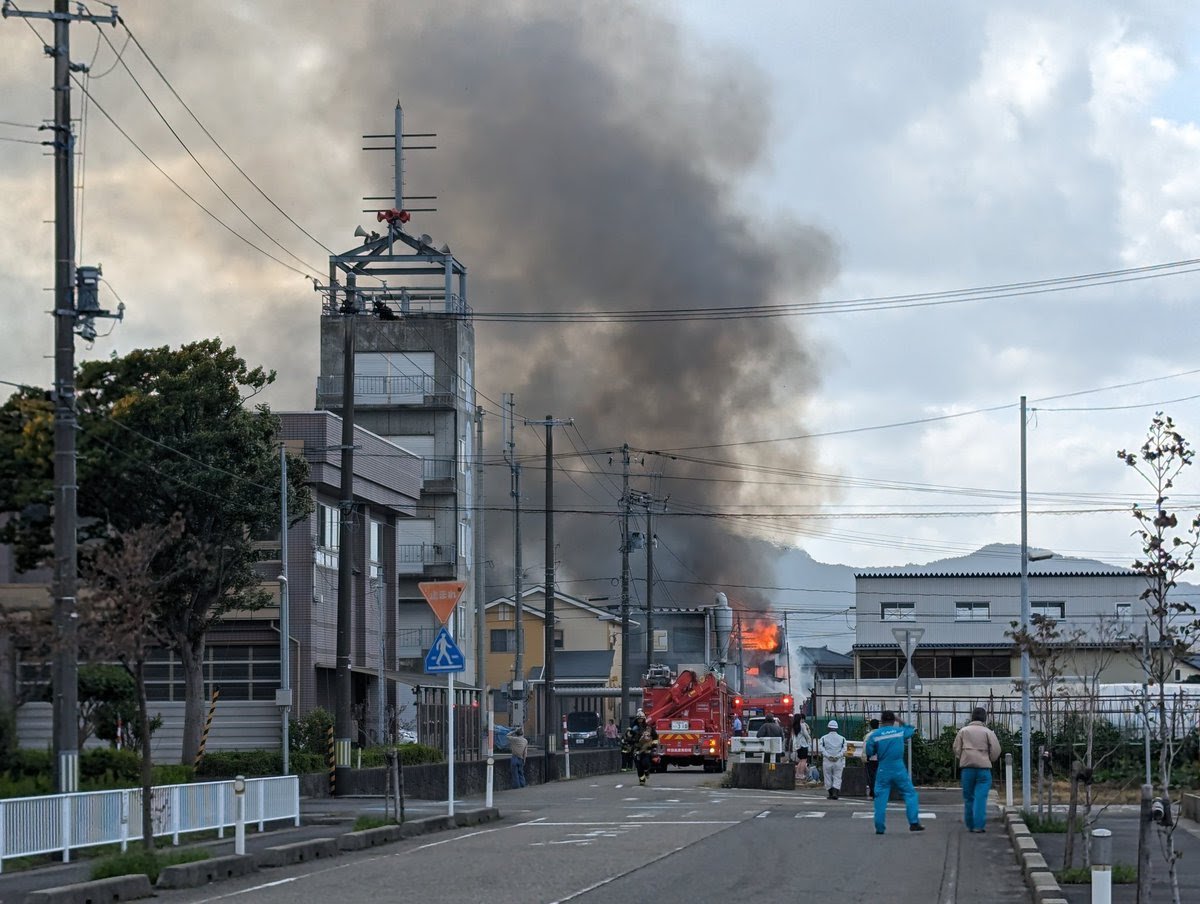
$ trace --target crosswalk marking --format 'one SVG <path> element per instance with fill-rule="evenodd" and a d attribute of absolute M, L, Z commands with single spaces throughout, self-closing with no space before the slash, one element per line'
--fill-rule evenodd
<path fill-rule="evenodd" d="M 866 812 L 858 811 L 851 814 L 853 818 L 862 819 L 873 818 L 873 812 Z M 927 820 L 933 820 L 937 819 L 937 814 L 930 812 L 920 812 L 917 818 Z M 892 812 L 902 812 L 904 808 L 899 805 L 890 805 L 887 809 Z"/>
<path fill-rule="evenodd" d="M 808 812 L 795 813 L 795 818 L 799 819 L 804 818 L 822 818 L 826 816 L 826 811 L 808 811 Z"/>

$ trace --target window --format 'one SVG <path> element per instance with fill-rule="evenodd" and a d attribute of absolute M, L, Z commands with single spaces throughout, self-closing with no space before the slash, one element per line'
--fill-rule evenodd
<path fill-rule="evenodd" d="M 860 671 L 862 679 L 893 679 L 899 677 L 900 671 L 900 660 L 894 656 L 880 656 L 876 657 L 863 657 L 860 661 Z"/>
<path fill-rule="evenodd" d="M 886 602 L 881 604 L 881 621 L 915 621 L 915 603 L 911 602 Z"/>
<path fill-rule="evenodd" d="M 561 651 L 564 647 L 564 631 L 560 629 L 554 631 L 554 648 Z"/>
<path fill-rule="evenodd" d="M 381 544 L 382 524 L 375 521 L 369 521 L 367 554 L 369 575 L 373 578 L 378 578 L 382 575 L 381 556 Z"/>
<path fill-rule="evenodd" d="M 981 621 L 985 622 L 990 620 L 990 602 L 955 602 L 955 621 Z"/>
<path fill-rule="evenodd" d="M 1065 603 L 1060 601 L 1053 602 L 1037 601 L 1031 602 L 1031 615 L 1060 621 L 1064 618 L 1065 610 Z"/>
<path fill-rule="evenodd" d="M 490 651 L 494 653 L 507 653 L 516 651 L 516 631 L 509 629 L 494 629 L 490 631 Z"/>
<path fill-rule="evenodd" d="M 513 620 L 513 611 L 508 605 L 501 605 L 497 607 L 497 621 L 505 622 Z"/>
<path fill-rule="evenodd" d="M 322 504 L 318 504 L 318 524 L 317 545 L 318 549 L 315 556 L 316 564 L 323 567 L 334 569 L 338 568 L 338 555 L 340 531 L 340 512 L 337 508 Z"/>
<path fill-rule="evenodd" d="M 990 655 L 978 655 L 974 657 L 973 677 L 998 678 L 1003 678 L 1011 675 L 1010 662 L 1008 656 Z"/>
<path fill-rule="evenodd" d="M 653 648 L 654 652 L 668 652 L 668 630 L 655 629 L 653 632 Z"/>
<path fill-rule="evenodd" d="M 223 644 L 206 646 L 203 668 L 206 697 L 211 695 L 214 687 L 219 687 L 221 700 L 256 701 L 273 701 L 280 681 L 279 648 L 273 645 L 245 645 Z M 146 682 L 148 699 L 156 701 L 179 701 L 185 698 L 183 667 L 178 657 L 171 651 L 159 650 L 151 652 L 146 668 Z"/>
<path fill-rule="evenodd" d="M 1132 616 L 1132 603 L 1116 603 L 1116 615 L 1119 622 L 1123 625 L 1127 625 L 1131 622 Z"/>

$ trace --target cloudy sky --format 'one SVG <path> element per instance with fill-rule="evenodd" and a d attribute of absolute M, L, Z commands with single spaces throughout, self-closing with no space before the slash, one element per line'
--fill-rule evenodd
<path fill-rule="evenodd" d="M 1140 443 L 1156 408 L 1171 413 L 1186 436 L 1200 438 L 1193 296 L 1198 277 L 1185 266 L 1156 271 L 1166 275 L 1062 290 L 898 306 L 830 303 L 1058 279 L 1200 258 L 1196 206 L 1200 199 L 1200 15 L 1191 4 L 1109 2 L 868 4 L 739 2 L 619 3 L 171 3 L 127 0 L 119 8 L 130 30 L 223 148 L 319 245 L 286 221 L 229 165 L 118 27 L 103 31 L 194 154 L 264 231 L 239 215 L 180 146 L 92 26 L 73 28 L 73 59 L 94 62 L 84 132 L 81 261 L 101 263 L 129 318 L 87 355 L 217 335 L 280 374 L 269 401 L 280 410 L 312 406 L 320 300 L 300 272 L 323 275 L 328 249 L 350 249 L 366 196 L 390 192 L 388 155 L 361 152 L 361 134 L 388 131 L 397 97 L 412 131 L 437 132 L 437 150 L 409 154 L 408 193 L 438 195 L 437 212 L 419 215 L 412 226 L 450 244 L 471 270 L 471 304 L 481 312 L 808 306 L 800 316 L 665 323 L 478 324 L 478 386 L 489 412 L 512 390 L 524 415 L 575 417 L 557 451 L 606 450 L 563 461 L 564 503 L 602 512 L 564 519 L 561 564 L 580 596 L 605 592 L 617 558 L 610 449 L 623 443 L 669 455 L 635 454 L 633 485 L 672 497 L 657 526 L 662 566 L 679 599 L 731 583 L 770 597 L 806 578 L 776 548 L 800 547 L 818 561 L 862 566 L 924 562 L 1019 538 L 1019 396 L 1029 396 L 1030 544 L 1122 564 L 1137 555 L 1125 506 L 1142 489 L 1114 452 Z M 48 384 L 51 362 L 52 162 L 37 145 L 0 140 L 0 302 L 4 316 L 0 379 Z M 51 115 L 51 65 L 25 22 L 0 24 L 0 138 L 42 139 L 30 128 Z M 230 228 L 189 202 L 100 112 L 99 105 L 169 175 Z M 1179 488 L 1187 506 L 1200 499 L 1200 470 Z M 532 431 L 519 437 L 522 453 L 542 451 Z M 512 574 L 494 549 L 494 584 Z M 492 469 L 493 499 L 507 488 L 503 471 Z M 529 560 L 539 572 L 541 541 L 533 531 Z"/>

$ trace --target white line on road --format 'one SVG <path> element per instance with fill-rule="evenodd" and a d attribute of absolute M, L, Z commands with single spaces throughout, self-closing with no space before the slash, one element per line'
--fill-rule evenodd
<path fill-rule="evenodd" d="M 761 819 L 766 817 L 770 815 L 771 810 L 766 810 L 757 814 L 755 818 Z"/>
<path fill-rule="evenodd" d="M 826 816 L 826 811 L 810 811 L 795 814 L 795 818 L 799 819 L 802 818 L 822 818 Z"/>
<path fill-rule="evenodd" d="M 550 827 L 576 827 L 599 826 L 631 826 L 627 821 L 585 821 L 581 822 L 530 822 L 519 825 L 533 828 Z M 658 826 L 715 825 L 734 825 L 739 824 L 740 820 L 656 820 L 653 824 Z M 635 826 L 646 825 L 642 824 L 632 824 Z"/>

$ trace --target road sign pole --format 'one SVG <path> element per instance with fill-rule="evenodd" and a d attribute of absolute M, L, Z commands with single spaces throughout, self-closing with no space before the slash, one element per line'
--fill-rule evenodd
<path fill-rule="evenodd" d="M 447 699 L 448 731 L 447 735 L 448 757 L 448 816 L 454 816 L 455 794 L 455 747 L 454 672 L 448 672 L 447 677 Z"/>
<path fill-rule="evenodd" d="M 485 806 L 490 809 L 493 805 L 494 783 L 494 710 L 489 694 L 488 713 L 488 726 L 486 760 L 486 785 Z"/>
<path fill-rule="evenodd" d="M 906 718 L 911 721 L 912 717 L 912 668 L 910 664 L 906 672 Z M 907 754 L 908 770 L 910 774 L 910 781 L 912 774 L 912 759 L 913 751 L 912 738 L 910 737 L 907 742 Z"/>

